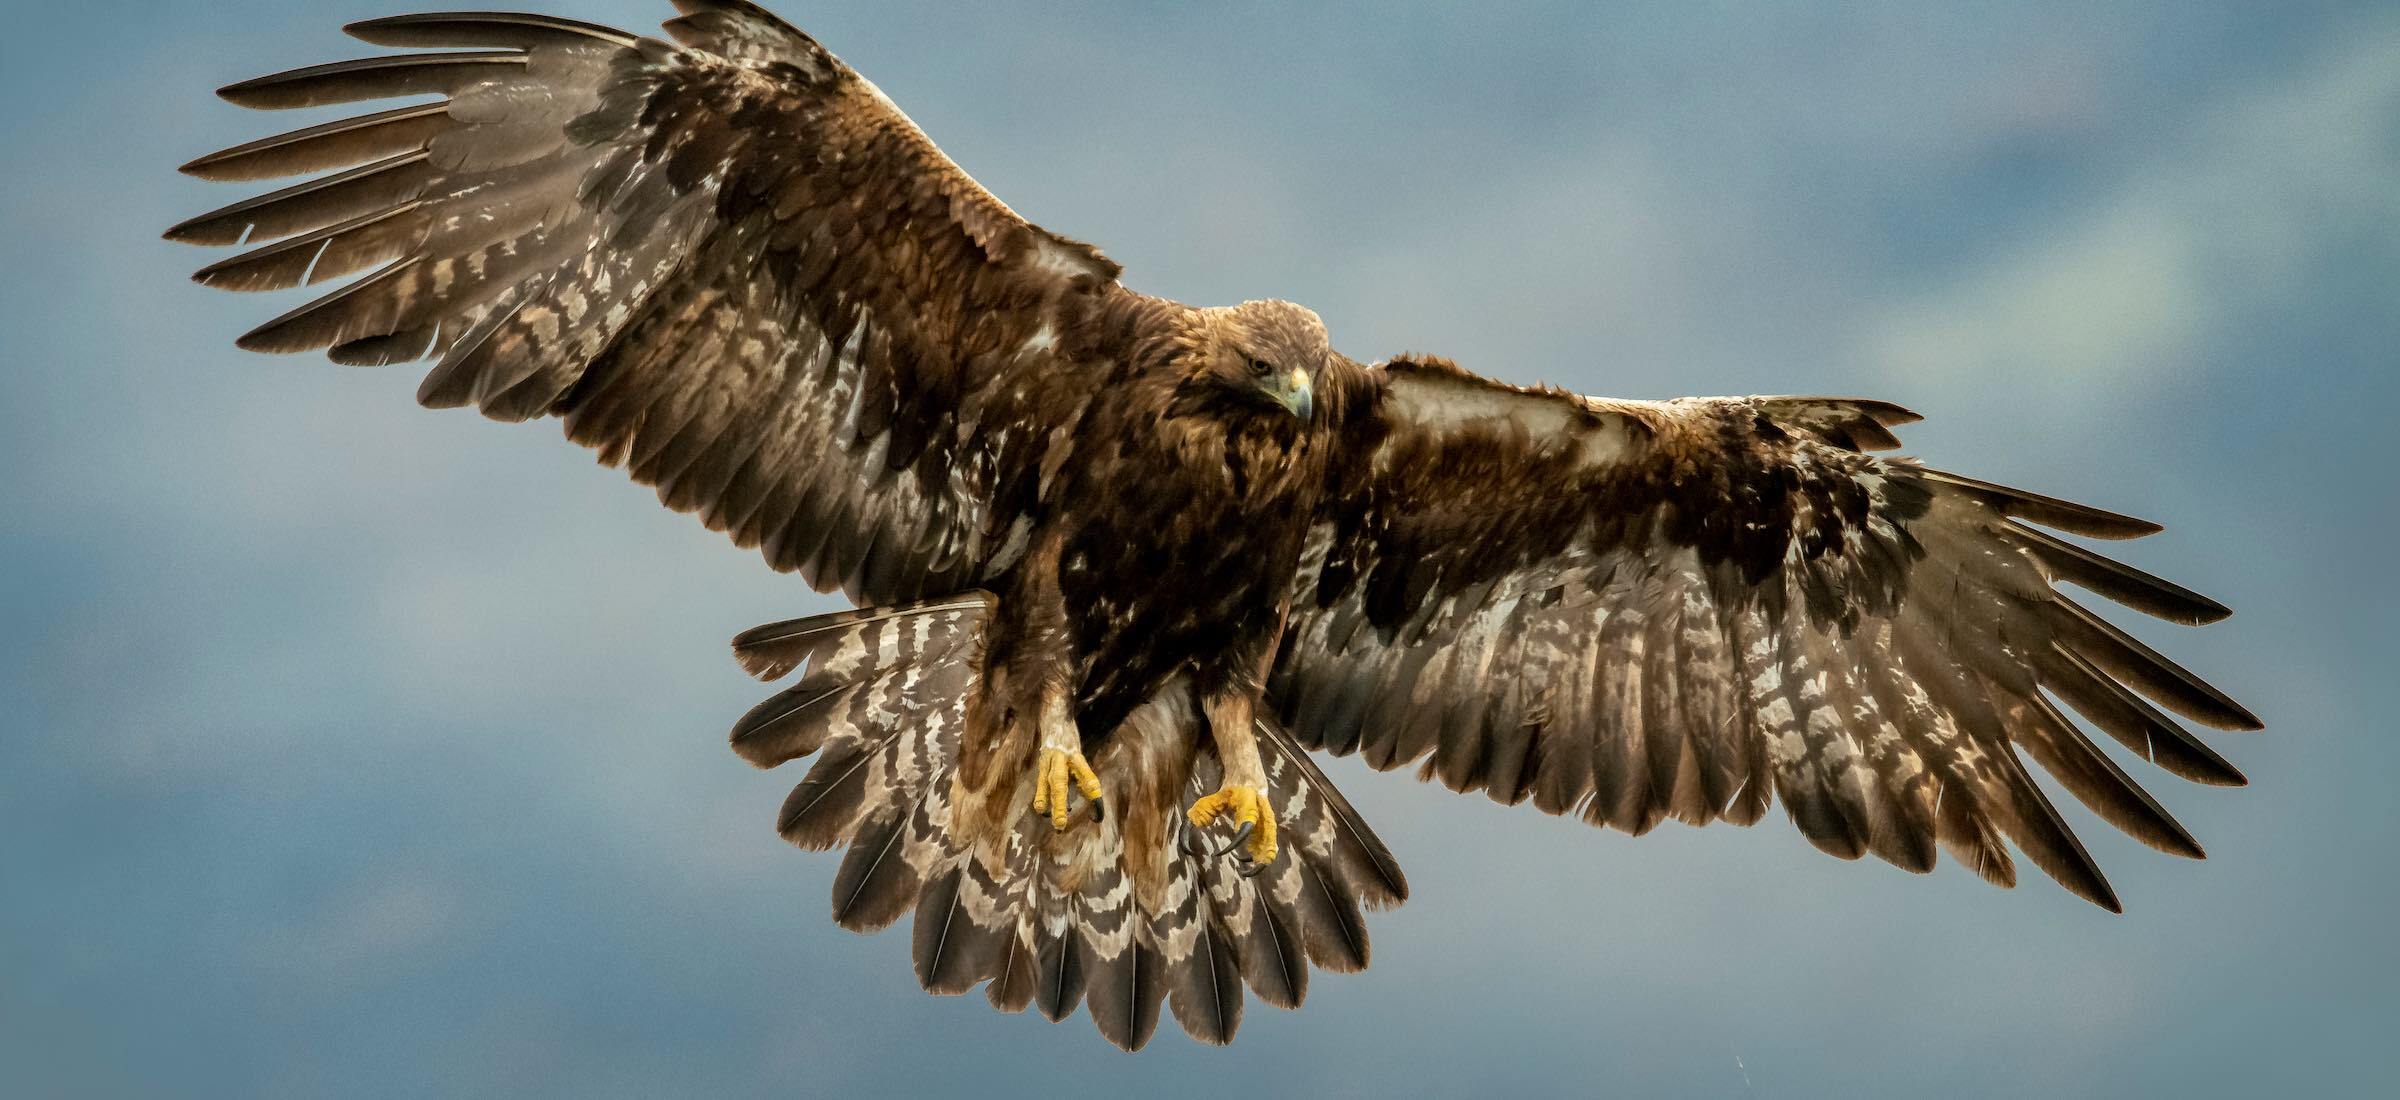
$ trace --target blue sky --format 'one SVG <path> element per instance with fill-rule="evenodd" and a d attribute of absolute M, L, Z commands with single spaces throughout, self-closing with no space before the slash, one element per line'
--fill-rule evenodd
<path fill-rule="evenodd" d="M 2376 1092 L 2394 1077 L 2397 741 L 2375 694 L 2389 679 L 2399 501 L 2389 469 L 2400 264 L 2400 10 L 2376 3 L 1630 4 L 1078 6 L 782 5 L 905 106 L 960 162 L 1029 217 L 1107 248 L 1137 288 L 1206 304 L 1277 295 L 1313 305 L 1354 356 L 1433 350 L 1491 374 L 1611 395 L 1836 391 L 1890 397 L 1927 414 L 1909 448 L 1944 466 L 2166 521 L 2127 556 L 2237 607 L 2224 626 L 2135 628 L 2254 707 L 2271 728 L 2216 741 L 2254 780 L 2237 792 L 2142 776 L 2210 848 L 2204 864 L 2162 857 L 2069 810 L 2128 904 L 2113 918 L 2040 881 L 2003 893 L 1948 865 L 1929 877 L 1821 858 L 1784 823 L 1622 837 L 1335 764 L 1331 772 L 1401 855 L 1417 897 L 1374 923 L 1375 969 L 1318 981 L 1297 1014 L 1256 1007 L 1228 1052 L 1171 1035 L 1125 1057 L 1079 1020 L 1058 1027 L 915 989 L 903 931 L 855 938 L 824 915 L 835 859 L 788 850 L 770 827 L 790 774 L 752 772 L 722 746 L 723 729 L 758 695 L 723 649 L 741 627 L 831 607 L 537 428 L 414 409 L 415 372 L 239 355 L 230 338 L 288 303 L 207 293 L 183 280 L 206 256 L 155 239 L 164 226 L 240 192 L 176 177 L 175 163 L 294 121 L 239 112 L 206 94 L 226 81 L 358 51 L 334 29 L 384 3 L 239 0 L 13 12 L 0 280 L 0 622 L 0 1077 L 26 1095 L 810 1094 L 845 1088 L 991 1094 L 1127 1086 L 1158 1095 L 1506 1088 L 1708 1096 Z M 667 11 L 652 0 L 555 0 L 558 13 L 648 29 Z"/>

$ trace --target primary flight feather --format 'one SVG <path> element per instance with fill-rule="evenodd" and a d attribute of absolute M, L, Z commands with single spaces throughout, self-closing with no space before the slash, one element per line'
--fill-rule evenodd
<path fill-rule="evenodd" d="M 223 88 L 232 103 L 268 110 L 428 95 L 441 97 L 241 145 L 184 166 L 210 180 L 322 175 L 177 225 L 171 239 L 249 249 L 198 273 L 208 286 L 261 291 L 360 277 L 240 338 L 241 347 L 374 365 L 432 358 L 419 399 L 511 421 L 558 415 L 569 437 L 818 589 L 842 588 L 861 609 L 752 629 L 734 647 L 753 675 L 798 680 L 739 720 L 732 746 L 762 768 L 814 756 L 777 825 L 797 845 L 847 849 L 833 888 L 836 920 L 865 931 L 915 911 L 915 966 L 925 987 L 1061 1018 L 1083 1003 L 1110 1041 L 1140 1047 L 1166 1008 L 1195 1037 L 1229 1041 L 1246 998 L 1298 1005 L 1312 966 L 1346 972 L 1369 961 L 1363 910 L 1399 904 L 1408 888 L 1389 852 L 1308 757 L 1319 749 L 1639 834 L 1663 820 L 1755 822 L 1775 800 L 1819 849 L 1928 871 L 1941 849 L 1994 883 L 2014 883 L 2013 847 L 2070 890 L 2113 911 L 2117 896 L 2026 769 L 2028 758 L 2109 823 L 2161 850 L 2198 858 L 2202 849 L 2058 704 L 2162 769 L 2205 784 L 2241 784 L 2240 772 L 2165 712 L 2220 730 L 2260 725 L 2231 699 L 2055 590 L 2060 580 L 2180 624 L 2221 619 L 2224 607 L 2049 532 L 2122 540 L 2157 530 L 2138 520 L 1877 455 L 1915 415 L 1884 402 L 1820 397 L 1611 401 L 1495 382 L 1430 356 L 1363 365 L 1334 352 L 1316 315 L 1284 301 L 1201 309 L 1133 292 L 1096 249 L 1025 221 L 946 158 L 886 97 L 809 37 L 748 2 L 681 0 L 664 40 L 536 14 L 441 13 L 365 21 L 353 36 L 418 51 L 300 69 Z"/>

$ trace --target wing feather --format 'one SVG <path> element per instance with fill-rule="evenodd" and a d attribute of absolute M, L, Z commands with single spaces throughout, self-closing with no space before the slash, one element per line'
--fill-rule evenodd
<path fill-rule="evenodd" d="M 1276 708 L 1302 742 L 1390 768 L 1419 763 L 1426 779 L 1641 834 L 1661 820 L 1754 822 L 1776 798 L 1813 846 L 1846 860 L 1869 854 L 1913 872 L 1930 870 L 1940 849 L 1997 884 L 2016 879 L 2009 844 L 2077 895 L 2114 910 L 2118 896 L 2025 765 L 2038 764 L 2103 819 L 2161 850 L 2198 857 L 2199 844 L 2052 705 L 2054 698 L 2168 772 L 2208 784 L 2240 784 L 2240 772 L 2151 703 L 2220 729 L 2256 729 L 2258 719 L 2214 687 L 2052 589 L 2063 581 L 2179 624 L 2214 622 L 2227 611 L 2206 597 L 2035 528 L 2126 539 L 2158 528 L 2119 514 L 1866 453 L 1898 445 L 1890 430 L 1917 417 L 1894 404 L 1853 398 L 1690 399 L 1667 403 L 1608 401 L 1492 383 L 1438 359 L 1348 369 L 1338 391 L 1358 396 L 1344 429 L 1360 446 L 1339 465 L 1292 591 L 1293 615 L 1269 683 Z"/>
<path fill-rule="evenodd" d="M 238 82 L 219 89 L 220 98 L 251 109 L 284 110 L 423 94 L 450 94 L 506 70 L 524 70 L 530 58 L 524 52 L 448 52 L 374 57 L 313 65 Z"/>
<path fill-rule="evenodd" d="M 335 361 L 366 364 L 433 358 L 419 397 L 428 406 L 472 405 L 502 421 L 562 415 L 570 437 L 782 568 L 879 604 L 982 582 L 1003 534 L 1037 503 L 1042 446 L 1003 446 L 1011 428 L 1073 419 L 1107 364 L 1062 353 L 1058 334 L 1167 306 L 1117 289 L 1117 267 L 1093 249 L 1031 224 L 974 183 L 876 89 L 810 38 L 751 4 L 689 0 L 665 42 L 573 20 L 509 13 L 445 12 L 370 20 L 348 30 L 376 45 L 441 48 L 310 66 L 230 85 L 220 94 L 241 106 L 276 110 L 425 94 L 445 98 L 295 131 L 193 160 L 185 171 L 210 179 L 262 179 L 341 168 L 185 221 L 167 233 L 179 241 L 252 247 L 199 273 L 204 284 L 242 290 L 282 289 L 365 275 L 244 335 L 241 346 L 274 353 L 326 349 Z"/>

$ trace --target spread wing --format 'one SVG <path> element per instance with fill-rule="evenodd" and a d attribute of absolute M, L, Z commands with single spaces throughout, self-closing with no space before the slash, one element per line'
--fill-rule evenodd
<path fill-rule="evenodd" d="M 2014 883 L 2004 837 L 2075 893 L 2115 910 L 2115 894 L 2024 767 L 2028 757 L 2107 821 L 2156 847 L 2197 858 L 2199 844 L 2058 709 L 2061 702 L 2159 767 L 2204 784 L 2243 783 L 2233 767 L 2152 704 L 2216 729 L 2257 729 L 2257 719 L 2230 699 L 2053 589 L 2062 580 L 2178 623 L 2216 621 L 2224 607 L 2041 530 L 2117 539 L 2157 530 L 2141 521 L 1865 453 L 1898 445 L 1888 429 L 1917 418 L 1884 402 L 1802 398 L 1608 402 L 1493 383 L 1439 361 L 1398 361 L 1363 376 L 1376 398 L 1310 540 L 1270 691 L 1302 740 L 1388 769 L 1414 763 L 1452 788 L 1642 833 L 1664 818 L 1753 822 L 1777 796 L 1812 843 L 1844 859 L 1870 852 L 1914 872 L 1931 869 L 1937 844 L 1996 883 Z"/>
<path fill-rule="evenodd" d="M 242 347 L 279 353 L 327 348 L 336 362 L 376 364 L 435 358 L 419 397 L 428 406 L 472 405 L 501 420 L 561 415 L 569 436 L 787 571 L 879 604 L 969 585 L 1007 565 L 1009 536 L 1032 499 L 1051 425 L 1069 420 L 1093 387 L 1059 351 L 1061 320 L 1115 290 L 1116 267 L 1094 250 L 1025 222 L 947 159 L 878 90 L 805 35 L 746 2 L 680 0 L 671 43 L 573 21 L 518 14 L 450 13 L 366 21 L 348 30 L 377 45 L 451 48 L 315 66 L 236 84 L 220 92 L 237 105 L 274 110 L 428 94 L 443 97 L 266 139 L 195 160 L 185 171 L 210 179 L 261 179 L 343 169 L 179 224 L 170 239 L 256 247 L 198 273 L 203 284 L 238 290 L 280 289 L 368 274 L 241 337 Z"/>

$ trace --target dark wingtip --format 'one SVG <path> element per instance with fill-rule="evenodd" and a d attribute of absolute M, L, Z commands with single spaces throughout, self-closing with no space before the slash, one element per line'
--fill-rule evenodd
<path fill-rule="evenodd" d="M 2265 728 L 2265 724 L 2260 717 L 2222 691 L 2202 682 L 2197 685 L 2204 693 L 2201 698 L 2189 701 L 2205 705 L 2193 708 L 2204 713 L 2191 713 L 2180 707 L 2174 709 L 2194 721 L 2220 732 L 2256 732 Z"/>
<path fill-rule="evenodd" d="M 395 47 L 447 46 L 461 44 L 526 49 L 550 42 L 600 41 L 620 46 L 633 46 L 640 37 L 603 25 L 559 17 L 513 12 L 445 11 L 394 15 L 352 22 L 342 29 L 346 35 L 372 44 Z"/>
<path fill-rule="evenodd" d="M 463 17 L 472 17 L 472 13 L 452 12 L 423 12 L 397 14 L 352 21 L 340 28 L 345 35 L 374 45 L 397 46 L 417 45 L 404 34 L 391 41 L 385 40 L 396 38 L 389 32 L 402 31 L 430 24 L 438 25 L 455 22 Z"/>
<path fill-rule="evenodd" d="M 2121 900 L 2112 885 L 2096 865 L 2090 862 L 2087 856 L 2078 873 L 2062 877 L 2054 875 L 2071 893 L 2112 914 L 2123 915 L 2124 909 Z"/>
<path fill-rule="evenodd" d="M 214 92 L 220 99 L 235 105 L 253 109 L 268 109 L 262 93 L 278 82 L 278 75 L 270 75 L 240 81 L 220 87 Z"/>
<path fill-rule="evenodd" d="M 2232 609 L 2218 601 L 2195 594 L 2195 603 L 2189 608 L 2190 616 L 2187 621 L 2187 625 L 2209 625 L 2221 622 L 2232 615 Z"/>
<path fill-rule="evenodd" d="M 2207 859 L 2206 851 L 2197 839 L 2172 818 L 2165 818 L 2164 823 L 2169 827 L 2164 834 L 2137 837 L 2155 850 L 2171 855 L 2196 861 L 2203 861 Z"/>
<path fill-rule="evenodd" d="M 194 272 L 191 278 L 194 282 L 216 289 L 247 290 L 257 288 L 244 285 L 240 280 L 227 277 L 229 273 L 245 262 L 254 257 L 257 253 L 246 253 L 212 263 Z M 267 327 L 271 327 L 271 323 L 249 333 L 244 339 L 257 335 Z"/>
<path fill-rule="evenodd" d="M 1923 421 L 1924 416 L 1911 409 L 1890 401 L 1873 398 L 1853 398 L 1836 399 L 1853 406 L 1880 426 L 1887 428 L 1898 427 Z"/>
<path fill-rule="evenodd" d="M 2145 537 L 2162 532 L 2166 528 L 2161 523 L 2091 506 L 2025 494 L 2009 512 L 2041 524 L 2102 540 L 2119 541 Z"/>
<path fill-rule="evenodd" d="M 238 205 L 201 214 L 177 223 L 162 234 L 162 239 L 179 243 L 212 246 L 231 246 L 244 244 L 255 227 L 253 222 L 238 216 L 242 208 Z"/>
<path fill-rule="evenodd" d="M 225 154 L 222 150 L 191 159 L 178 166 L 178 173 L 196 178 L 207 179 L 212 178 L 209 173 L 213 166 L 225 158 Z M 218 94 L 223 94 L 221 89 Z"/>
<path fill-rule="evenodd" d="M 2195 781 L 2205 785 L 2228 788 L 2239 788 L 2248 786 L 2250 781 L 2246 775 L 2233 765 L 2220 761 L 2223 769 L 2207 774 L 2193 777 Z"/>
<path fill-rule="evenodd" d="M 1922 476 L 1965 489 L 1997 505 L 2008 516 L 2059 530 L 2105 540 L 2122 540 L 2152 535 L 2164 530 L 2161 524 L 2106 510 L 1929 467 L 1922 467 Z"/>
<path fill-rule="evenodd" d="M 2063 873 L 2044 868 L 2055 879 L 2079 897 L 2113 914 L 2121 915 L 2124 911 L 2121 900 L 2106 876 L 2076 841 L 2068 834 L 2072 849 L 2078 861 Z"/>
<path fill-rule="evenodd" d="M 280 331 L 283 323 L 279 320 L 269 322 L 238 337 L 234 342 L 238 349 L 255 353 L 285 355 L 318 350 L 324 345 L 311 345 L 304 341 L 294 342 L 284 338 Z M 195 280 L 211 286 L 217 285 L 195 276 Z"/>

